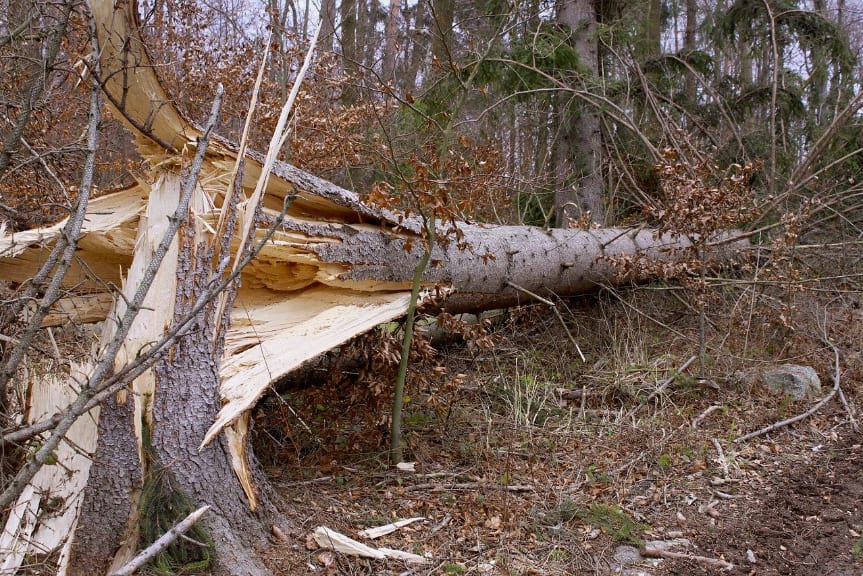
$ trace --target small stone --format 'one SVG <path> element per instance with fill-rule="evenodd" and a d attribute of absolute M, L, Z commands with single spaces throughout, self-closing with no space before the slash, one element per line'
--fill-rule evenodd
<path fill-rule="evenodd" d="M 626 566 L 638 563 L 642 560 L 641 552 L 635 547 L 627 545 L 620 545 L 615 550 L 613 557 L 616 563 L 621 566 Z"/>
<path fill-rule="evenodd" d="M 809 398 L 817 397 L 821 390 L 821 382 L 816 372 L 812 367 L 790 364 L 786 364 L 764 371 L 762 375 L 762 381 L 771 391 L 787 395 L 794 401 L 799 401 Z"/>
<path fill-rule="evenodd" d="M 747 549 L 746 552 L 746 556 L 747 560 L 750 564 L 754 564 L 757 563 L 756 557 L 754 553 L 751 549 Z"/>

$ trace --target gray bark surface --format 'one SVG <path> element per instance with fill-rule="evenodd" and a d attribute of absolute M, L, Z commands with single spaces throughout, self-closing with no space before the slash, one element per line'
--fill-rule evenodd
<path fill-rule="evenodd" d="M 603 222 L 604 218 L 600 153 L 601 139 L 599 114 L 593 107 L 580 103 L 574 106 L 572 101 L 561 101 L 559 107 L 561 129 L 555 141 L 554 155 L 556 178 L 555 206 L 557 227 L 565 226 L 569 219 L 577 220 L 589 211 L 593 222 Z M 583 73 L 588 75 L 587 82 L 598 76 L 598 23 L 594 0 L 568 0 L 559 8 L 558 21 L 570 30 L 570 42 L 579 55 Z"/>
<path fill-rule="evenodd" d="M 655 260 L 679 260 L 692 257 L 691 242 L 687 237 L 674 237 L 669 234 L 657 237 L 654 231 L 645 229 L 607 228 L 588 230 L 462 224 L 458 227 L 468 248 L 460 247 L 453 241 L 444 246 L 436 245 L 423 279 L 426 284 L 436 283 L 454 289 L 454 294 L 438 304 L 452 313 L 514 304 L 531 300 L 508 284 L 514 283 L 525 289 L 545 295 L 568 296 L 595 290 L 598 285 L 615 283 L 619 272 L 610 258 L 641 253 Z M 420 242 L 414 242 L 411 251 L 405 250 L 405 236 L 384 228 L 302 223 L 288 220 L 284 227 L 316 237 L 338 238 L 340 243 L 319 243 L 311 248 L 324 263 L 345 263 L 350 268 L 341 278 L 354 281 L 381 280 L 410 284 L 413 272 L 424 251 Z M 712 254 L 721 260 L 729 260 L 735 254 L 734 244 Z M 446 230 L 440 229 L 438 237 L 446 237 Z"/>
<path fill-rule="evenodd" d="M 131 401 L 121 404 L 112 398 L 103 403 L 100 411 L 98 443 L 82 505 L 79 524 L 87 528 L 77 530 L 70 560 L 69 574 L 107 573 L 112 558 L 120 545 L 132 507 L 138 504 L 137 498 L 133 498 L 133 493 L 139 494 L 143 483 L 143 469 L 138 456 L 137 444 L 133 430 Z"/>
<path fill-rule="evenodd" d="M 202 521 L 218 551 L 216 573 L 259 575 L 263 576 L 269 573 L 257 552 L 267 543 L 268 526 L 284 522 L 268 498 L 261 498 L 262 503 L 256 512 L 251 511 L 245 494 L 230 464 L 230 456 L 223 437 L 199 451 L 199 445 L 216 414 L 220 405 L 218 359 L 213 344 L 213 307 L 209 307 L 195 319 L 196 326 L 189 335 L 180 340 L 172 352 L 156 365 L 157 390 L 153 403 L 153 447 L 160 462 L 169 466 L 180 489 L 197 505 L 209 504 L 212 508 Z M 194 248 L 195 238 L 187 228 L 182 243 L 176 298 L 175 317 L 178 321 L 189 313 L 211 270 L 211 253 L 202 245 Z"/>

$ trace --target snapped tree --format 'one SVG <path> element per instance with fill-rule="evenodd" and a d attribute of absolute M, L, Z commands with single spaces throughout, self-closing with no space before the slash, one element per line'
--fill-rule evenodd
<path fill-rule="evenodd" d="M 361 203 L 357 195 L 290 166 L 211 136 L 219 97 L 205 129 L 197 128 L 176 110 L 151 67 L 135 21 L 133 3 L 91 2 L 100 65 L 90 68 L 115 116 L 124 119 L 150 169 L 135 185 L 91 201 L 77 237 L 75 259 L 61 279 L 66 296 L 46 302 L 42 326 L 71 321 L 103 321 L 100 340 L 88 362 L 28 384 L 28 428 L 4 432 L 3 442 L 32 440 L 33 455 L 0 497 L 2 508 L 12 507 L 0 544 L 8 569 L 28 555 L 60 549 L 58 571 L 75 574 L 116 571 L 140 549 L 194 509 L 209 504 L 194 543 L 176 543 L 170 557 L 186 565 L 211 563 L 214 573 L 268 574 L 261 552 L 274 525 L 289 534 L 288 522 L 248 447 L 250 411 L 270 383 L 314 357 L 379 324 L 404 315 L 410 304 L 414 270 L 427 252 L 429 261 L 422 278 L 422 305 L 454 312 L 519 303 L 534 293 L 566 295 L 587 291 L 615 278 L 614 258 L 643 253 L 655 259 L 688 258 L 689 239 L 638 228 L 554 229 L 458 224 L 459 241 L 424 246 L 424 222 Z M 40 270 L 53 245 L 69 242 L 64 222 L 0 238 L 0 279 L 28 283 Z M 718 256 L 729 258 L 745 241 L 725 236 L 717 239 Z M 283 134 L 273 138 L 280 149 Z"/>

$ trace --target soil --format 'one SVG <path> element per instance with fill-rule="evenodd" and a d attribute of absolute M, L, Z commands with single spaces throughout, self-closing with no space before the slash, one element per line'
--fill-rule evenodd
<path fill-rule="evenodd" d="M 768 484 L 744 499 L 745 505 L 739 505 L 717 521 L 715 526 L 697 526 L 690 536 L 698 546 L 702 555 L 724 558 L 737 566 L 733 573 L 767 575 L 822 576 L 863 576 L 863 437 L 856 433 L 824 446 L 815 457 L 788 462 L 770 476 Z M 713 572 L 694 562 L 676 561 L 666 567 L 668 574 L 692 574 Z M 746 559 L 748 550 L 754 555 L 754 563 Z"/>

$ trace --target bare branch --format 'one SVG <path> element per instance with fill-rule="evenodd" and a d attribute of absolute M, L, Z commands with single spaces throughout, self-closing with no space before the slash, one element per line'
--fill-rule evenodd
<path fill-rule="evenodd" d="M 85 216 L 93 183 L 99 130 L 101 119 L 101 101 L 99 88 L 95 86 L 91 90 L 90 115 L 87 131 L 88 137 L 88 151 L 84 166 L 79 194 L 75 212 L 64 227 L 63 232 L 45 263 L 29 284 L 23 295 L 13 305 L 11 314 L 17 317 L 27 302 L 34 298 L 56 265 L 56 271 L 25 331 L 19 338 L 20 342 L 13 350 L 9 358 L 0 371 L 0 390 L 5 390 L 9 381 L 14 374 L 41 326 L 42 320 L 59 297 L 62 281 L 73 261 Z M 19 133 L 16 137 L 16 142 L 22 138 Z M 68 11 L 64 14 L 68 20 Z M 94 51 L 98 48 L 94 42 Z"/>
<path fill-rule="evenodd" d="M 191 513 L 131 560 L 121 568 L 111 573 L 111 576 L 129 576 L 142 567 L 149 561 L 163 551 L 169 546 L 179 537 L 186 532 L 209 510 L 210 506 L 206 505 Z"/>

